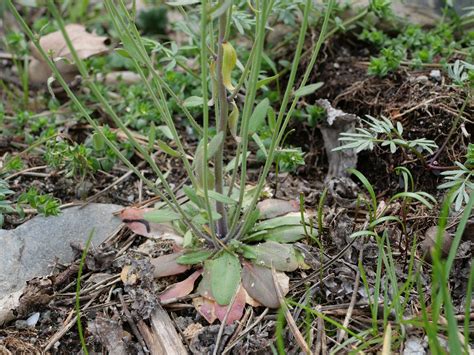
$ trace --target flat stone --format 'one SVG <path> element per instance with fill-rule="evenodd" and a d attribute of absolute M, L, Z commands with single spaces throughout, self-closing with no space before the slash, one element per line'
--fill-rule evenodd
<path fill-rule="evenodd" d="M 49 275 L 53 270 L 56 262 L 69 263 L 73 261 L 74 252 L 71 246 L 71 242 L 85 245 L 90 233 L 94 229 L 91 245 L 97 246 L 110 236 L 121 224 L 121 220 L 112 214 L 123 208 L 119 205 L 107 204 L 90 204 L 83 208 L 74 207 L 63 210 L 59 216 L 51 217 L 45 217 L 37 216 L 13 230 L 0 230 L 0 299 L 7 295 L 17 291 L 24 287 L 27 281 L 33 278 Z"/>

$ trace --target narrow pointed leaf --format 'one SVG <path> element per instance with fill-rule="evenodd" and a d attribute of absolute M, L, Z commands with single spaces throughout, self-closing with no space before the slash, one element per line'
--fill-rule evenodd
<path fill-rule="evenodd" d="M 161 223 L 170 222 L 175 220 L 179 220 L 181 217 L 179 214 L 171 210 L 167 209 L 163 209 L 161 210 L 154 210 L 147 212 L 143 213 L 143 218 L 147 221 L 155 223 Z"/>
<path fill-rule="evenodd" d="M 212 251 L 208 250 L 196 250 L 198 251 L 193 251 L 185 253 L 181 256 L 176 259 L 177 263 L 180 264 L 187 265 L 198 264 L 205 261 L 206 260 L 212 255 Z"/>
<path fill-rule="evenodd" d="M 263 124 L 265 120 L 267 113 L 268 110 L 270 106 L 269 100 L 266 98 L 260 102 L 255 108 L 250 118 L 249 125 L 249 134 L 251 135 L 257 131 Z"/>
<path fill-rule="evenodd" d="M 323 82 L 319 82 L 317 83 L 308 85 L 300 88 L 294 92 L 294 96 L 297 97 L 305 96 L 313 93 L 324 85 L 324 83 Z"/>
<path fill-rule="evenodd" d="M 180 153 L 170 147 L 168 144 L 161 140 L 158 140 L 157 143 L 160 149 L 164 151 L 167 154 L 174 157 L 180 157 Z"/>

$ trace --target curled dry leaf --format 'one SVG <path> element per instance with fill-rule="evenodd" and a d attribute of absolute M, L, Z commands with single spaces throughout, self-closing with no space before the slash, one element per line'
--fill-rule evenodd
<path fill-rule="evenodd" d="M 291 212 L 298 212 L 300 209 L 299 202 L 295 200 L 290 200 L 290 201 L 278 199 L 267 199 L 262 201 L 257 204 L 257 208 L 260 212 L 260 219 L 268 219 L 273 218 L 284 215 Z"/>
<path fill-rule="evenodd" d="M 42 37 L 38 42 L 44 51 L 52 55 L 53 60 L 66 81 L 71 81 L 78 71 L 76 67 L 72 62 L 73 58 L 71 53 L 61 32 L 57 31 Z M 98 36 L 94 34 L 87 32 L 84 26 L 79 24 L 70 24 L 66 26 L 66 31 L 78 55 L 82 59 L 86 59 L 92 56 L 104 53 L 108 51 L 107 45 L 110 40 L 106 37 Z M 37 48 L 32 44 L 30 44 L 31 52 L 34 58 L 30 63 L 29 70 L 30 79 L 33 84 L 45 84 L 52 73 L 48 66 L 45 62 Z"/>
<path fill-rule="evenodd" d="M 233 323 L 233 322 L 242 318 L 244 312 L 247 296 L 245 289 L 241 286 L 240 286 L 235 297 L 233 304 L 225 306 L 221 306 L 213 299 L 205 297 L 198 297 L 193 299 L 193 304 L 197 311 L 211 324 L 217 319 L 223 322 L 228 311 L 228 314 L 225 325 L 229 325 Z"/>
<path fill-rule="evenodd" d="M 217 319 L 217 317 L 215 313 L 215 305 L 218 305 L 215 301 L 208 298 L 202 297 L 197 297 L 193 299 L 193 304 L 196 310 L 211 324 Z"/>
<path fill-rule="evenodd" d="M 183 255 L 182 251 L 181 253 L 176 253 L 164 255 L 151 259 L 151 263 L 154 267 L 154 277 L 156 278 L 168 276 L 175 275 L 183 273 L 191 267 L 188 265 L 184 265 L 176 263 L 176 259 Z"/>
<path fill-rule="evenodd" d="M 159 296 L 160 301 L 164 301 L 172 299 L 179 298 L 186 296 L 191 293 L 194 288 L 194 285 L 197 278 L 202 274 L 202 270 L 199 270 L 190 275 L 189 277 L 182 281 L 172 285 Z"/>
<path fill-rule="evenodd" d="M 279 308 L 280 303 L 275 286 L 271 269 L 263 266 L 259 266 L 251 263 L 245 262 L 243 266 L 242 275 L 242 284 L 249 295 L 264 306 L 271 308 Z M 289 292 L 289 277 L 285 274 L 281 272 L 276 272 L 277 281 L 284 297 Z"/>
<path fill-rule="evenodd" d="M 173 227 L 169 224 L 163 223 L 156 223 L 150 222 L 144 219 L 144 214 L 147 212 L 154 211 L 154 209 L 144 208 L 146 209 L 130 208 L 126 208 L 120 212 L 120 217 L 125 224 L 135 233 L 142 236 L 158 239 L 169 239 L 173 240 L 178 244 L 183 244 L 183 237 L 177 234 Z"/>
<path fill-rule="evenodd" d="M 432 226 L 426 230 L 425 234 L 425 238 L 423 242 L 422 242 L 420 246 L 422 250 L 422 254 L 427 261 L 431 262 L 431 255 L 432 251 L 436 245 L 436 241 L 438 232 L 438 226 Z M 442 237 L 441 244 L 441 252 L 443 257 L 446 257 L 449 253 L 453 239 L 452 233 L 445 231 Z"/>

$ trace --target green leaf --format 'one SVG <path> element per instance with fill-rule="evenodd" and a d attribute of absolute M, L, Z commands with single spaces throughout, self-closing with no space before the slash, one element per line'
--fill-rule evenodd
<path fill-rule="evenodd" d="M 217 303 L 221 305 L 228 305 L 237 291 L 241 280 L 241 267 L 239 259 L 233 254 L 225 251 L 210 262 L 211 288 L 212 293 Z"/>
<path fill-rule="evenodd" d="M 183 106 L 188 107 L 195 107 L 202 106 L 203 104 L 203 99 L 202 97 L 192 96 L 187 98 L 186 98 L 183 103 Z"/>
<path fill-rule="evenodd" d="M 216 154 L 219 148 L 223 141 L 223 133 L 222 131 L 220 132 L 212 138 L 208 145 L 207 158 L 210 159 Z"/>
<path fill-rule="evenodd" d="M 209 258 L 212 254 L 213 252 L 209 250 L 207 250 L 201 249 L 203 250 L 199 250 L 188 252 L 176 259 L 176 263 L 186 265 L 198 264 L 203 262 Z"/>
<path fill-rule="evenodd" d="M 268 158 L 268 154 L 264 144 L 256 132 L 252 136 L 252 137 L 257 145 L 258 145 L 259 149 L 262 150 L 263 154 L 264 154 L 265 158 Z"/>
<path fill-rule="evenodd" d="M 237 55 L 235 50 L 229 42 L 225 42 L 221 44 L 223 48 L 222 67 L 222 78 L 224 86 L 229 90 L 233 92 L 234 88 L 231 78 L 232 71 L 236 65 L 237 61 Z"/>
<path fill-rule="evenodd" d="M 300 97 L 308 95 L 313 93 L 324 85 L 324 83 L 322 82 L 318 82 L 318 83 L 307 85 L 303 87 L 300 88 L 294 92 L 294 96 L 296 97 Z"/>
<path fill-rule="evenodd" d="M 209 190 L 208 193 L 209 198 L 213 199 L 213 200 L 221 202 L 227 204 L 235 204 L 238 202 L 225 195 L 212 190 Z"/>
<path fill-rule="evenodd" d="M 280 74 L 277 74 L 270 77 L 267 77 L 263 79 L 258 81 L 257 84 L 257 89 L 261 88 L 261 87 L 266 85 L 270 83 L 278 78 Z"/>
<path fill-rule="evenodd" d="M 256 259 L 255 264 L 271 268 L 273 266 L 276 270 L 281 271 L 294 271 L 299 267 L 296 251 L 292 245 L 286 244 L 282 244 L 272 241 L 267 241 L 267 242 L 259 244 L 253 247 L 253 250 L 256 255 Z"/>
<path fill-rule="evenodd" d="M 183 191 L 189 199 L 192 202 L 196 205 L 201 208 L 205 207 L 204 206 L 201 199 L 200 198 L 197 193 L 192 187 L 188 186 L 184 186 L 183 189 Z"/>
<path fill-rule="evenodd" d="M 233 109 L 228 118 L 229 130 L 231 134 L 237 142 L 241 139 L 238 136 L 237 132 L 239 117 L 239 110 L 237 106 L 233 100 L 232 105 Z"/>
<path fill-rule="evenodd" d="M 292 225 L 301 225 L 301 217 L 298 213 L 298 215 L 294 214 L 295 215 L 287 215 L 270 219 L 261 222 L 255 225 L 254 230 L 257 231 L 268 229 L 276 228 L 278 227 Z"/>
<path fill-rule="evenodd" d="M 263 237 L 263 239 L 269 241 L 273 241 L 281 243 L 288 243 L 295 242 L 305 237 L 305 231 L 304 226 L 283 226 L 272 229 L 267 231 L 267 232 Z"/>
<path fill-rule="evenodd" d="M 103 138 L 100 134 L 96 133 L 94 133 L 92 137 L 92 143 L 95 150 L 103 150 L 105 147 L 105 143 Z"/>
<path fill-rule="evenodd" d="M 276 129 L 276 116 L 275 112 L 271 106 L 268 110 L 268 125 L 270 129 L 270 131 L 272 131 Z"/>
<path fill-rule="evenodd" d="M 163 210 L 157 210 L 146 212 L 144 213 L 143 218 L 147 221 L 155 223 L 163 223 L 170 222 L 172 221 L 181 219 L 181 216 L 177 213 L 171 210 L 165 209 L 161 209 Z"/>
<path fill-rule="evenodd" d="M 260 102 L 255 108 L 250 118 L 249 125 L 249 134 L 251 135 L 257 131 L 263 124 L 264 123 L 267 112 L 270 106 L 270 101 L 266 98 Z"/>
<path fill-rule="evenodd" d="M 131 58 L 130 54 L 125 49 L 121 48 L 118 48 L 114 50 L 116 53 L 125 58 Z"/>
<path fill-rule="evenodd" d="M 160 149 L 164 151 L 167 154 L 174 157 L 180 157 L 180 153 L 170 147 L 168 144 L 161 140 L 158 140 L 157 143 Z"/>

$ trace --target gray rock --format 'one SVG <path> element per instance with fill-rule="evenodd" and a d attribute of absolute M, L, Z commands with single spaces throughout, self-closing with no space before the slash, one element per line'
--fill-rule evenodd
<path fill-rule="evenodd" d="M 7 295 L 19 290 L 25 285 L 26 281 L 36 277 L 49 275 L 53 270 L 56 262 L 67 263 L 73 261 L 74 253 L 70 245 L 72 241 L 84 245 L 94 227 L 94 234 L 92 240 L 92 245 L 97 246 L 105 240 L 121 223 L 120 219 L 111 214 L 123 208 L 119 205 L 105 204 L 91 204 L 83 208 L 75 207 L 63 210 L 59 216 L 53 217 L 35 217 L 13 230 L 0 230 L 0 243 L 1 247 L 0 258 L 0 299 Z"/>
<path fill-rule="evenodd" d="M 430 74 L 430 78 L 434 79 L 434 80 L 439 82 L 439 80 L 440 82 L 442 78 L 441 71 L 439 70 L 431 70 Z"/>

